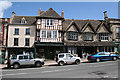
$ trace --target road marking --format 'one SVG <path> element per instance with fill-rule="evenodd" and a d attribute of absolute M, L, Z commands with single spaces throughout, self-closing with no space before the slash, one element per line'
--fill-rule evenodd
<path fill-rule="evenodd" d="M 6 74 L 1 76 L 10 76 L 15 75 L 19 75 L 28 74 L 26 73 L 17 73 L 13 74 Z"/>
<path fill-rule="evenodd" d="M 37 68 L 29 68 L 21 69 L 17 69 L 7 70 L 3 70 L 2 68 L 2 71 L 18 71 L 25 70 L 29 70 L 40 69 L 47 68 L 45 67 L 41 67 Z"/>

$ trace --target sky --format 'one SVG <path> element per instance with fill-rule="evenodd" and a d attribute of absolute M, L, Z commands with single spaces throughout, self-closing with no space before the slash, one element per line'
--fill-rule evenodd
<path fill-rule="evenodd" d="M 99 20 L 104 19 L 104 15 L 103 12 L 106 11 L 107 11 L 108 17 L 111 18 L 118 18 L 118 2 L 12 2 L 6 1 L 6 2 L 0 3 L 1 4 L 0 7 L 3 9 L 0 9 L 0 17 L 9 18 L 11 17 L 13 11 L 14 13 L 15 11 L 16 15 L 33 16 L 37 16 L 39 8 L 41 8 L 41 10 L 45 11 L 49 9 L 49 8 L 53 8 L 60 16 L 63 9 L 64 13 L 64 17 L 67 19 L 90 19 Z M 5 4 L 3 6 L 3 3 Z"/>

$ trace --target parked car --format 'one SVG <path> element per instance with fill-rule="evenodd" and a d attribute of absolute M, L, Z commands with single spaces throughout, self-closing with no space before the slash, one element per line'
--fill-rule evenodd
<path fill-rule="evenodd" d="M 99 52 L 95 55 L 88 56 L 88 60 L 90 61 L 94 61 L 99 62 L 105 60 L 114 60 L 115 61 L 120 57 L 116 54 L 112 54 L 109 52 Z"/>
<path fill-rule="evenodd" d="M 59 53 L 58 55 L 57 53 L 56 59 L 57 57 L 56 62 L 61 66 L 65 64 L 68 64 L 73 63 L 80 64 L 81 59 L 80 58 L 80 57 L 73 56 L 71 53 Z"/>
<path fill-rule="evenodd" d="M 9 66 L 11 66 L 9 67 L 14 66 L 12 67 L 16 69 L 23 65 L 35 65 L 37 67 L 42 67 L 40 66 L 44 65 L 44 60 L 39 58 L 35 58 L 35 60 L 32 56 L 28 55 L 18 55 L 15 57 L 10 57 L 9 62 Z"/>

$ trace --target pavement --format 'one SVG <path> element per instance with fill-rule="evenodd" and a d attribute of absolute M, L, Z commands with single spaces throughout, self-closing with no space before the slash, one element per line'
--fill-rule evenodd
<path fill-rule="evenodd" d="M 58 63 L 54 60 L 46 60 L 44 66 L 46 66 L 57 65 Z M 81 58 L 81 63 L 89 61 L 85 58 Z M 7 67 L 7 65 L 1 64 L 0 65 L 0 69 L 3 68 Z"/>
<path fill-rule="evenodd" d="M 2 75 L 1 75 L 3 79 L 6 78 L 101 78 L 101 80 L 104 80 L 104 78 L 118 78 L 118 65 L 119 61 L 118 63 L 119 59 L 118 61 L 105 61 L 97 63 L 98 62 L 86 62 L 76 65 L 77 64 L 70 65 L 72 64 L 68 65 L 61 66 L 55 65 L 47 66 L 39 67 L 35 68 L 37 67 L 29 67 L 31 68 L 26 67 L 22 67 L 19 69 L 2 69 Z"/>

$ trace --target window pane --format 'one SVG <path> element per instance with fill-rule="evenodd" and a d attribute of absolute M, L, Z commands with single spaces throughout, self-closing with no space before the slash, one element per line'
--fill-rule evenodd
<path fill-rule="evenodd" d="M 47 31 L 47 38 L 51 38 L 51 31 Z"/>
<path fill-rule="evenodd" d="M 18 38 L 14 38 L 14 46 L 18 46 Z"/>
<path fill-rule="evenodd" d="M 27 28 L 26 31 L 26 35 L 29 35 L 30 33 L 30 28 Z"/>
<path fill-rule="evenodd" d="M 24 59 L 28 59 L 28 56 L 24 56 Z"/>
<path fill-rule="evenodd" d="M 49 25 L 49 20 L 47 20 L 47 25 Z"/>
<path fill-rule="evenodd" d="M 105 33 L 101 33 L 103 34 L 99 34 L 99 40 L 109 40 L 109 35 Z"/>
<path fill-rule="evenodd" d="M 53 20 L 51 18 L 50 23 L 50 25 L 53 25 Z"/>
<path fill-rule="evenodd" d="M 116 37 L 119 38 L 120 38 L 120 27 L 117 27 L 116 30 Z"/>
<path fill-rule="evenodd" d="M 46 38 L 46 31 L 42 31 L 42 38 Z"/>
<path fill-rule="evenodd" d="M 57 31 L 53 31 L 53 38 L 57 38 Z"/>
<path fill-rule="evenodd" d="M 25 38 L 25 46 L 29 46 L 29 38 Z"/>
<path fill-rule="evenodd" d="M 19 56 L 19 59 L 23 59 L 23 56 Z"/>
<path fill-rule="evenodd" d="M 19 35 L 19 28 L 15 28 L 15 32 L 14 33 L 15 35 Z"/>
<path fill-rule="evenodd" d="M 69 32 L 67 33 L 68 37 L 68 40 L 78 40 L 78 33 L 76 32 Z"/>

